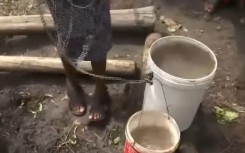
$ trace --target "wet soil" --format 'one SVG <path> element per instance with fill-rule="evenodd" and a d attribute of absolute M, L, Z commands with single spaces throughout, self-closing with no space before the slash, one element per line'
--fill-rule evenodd
<path fill-rule="evenodd" d="M 67 101 L 66 90 L 64 86 L 65 77 L 58 75 L 25 73 L 0 72 L 0 153 L 69 153 L 73 152 L 78 153 L 115 153 L 123 152 L 124 136 L 124 126 L 129 116 L 136 111 L 138 104 L 142 104 L 140 93 L 129 91 L 125 92 L 125 84 L 108 83 L 110 93 L 113 101 L 112 116 L 109 122 L 104 126 L 100 127 L 88 126 L 86 117 L 80 118 L 75 117 L 70 114 L 67 108 Z M 243 135 L 245 130 L 244 119 L 244 113 L 240 113 L 239 119 L 233 123 L 222 125 L 218 124 L 214 114 L 214 105 L 224 105 L 236 108 L 245 106 L 245 86 L 244 51 L 245 45 L 244 41 L 245 31 L 245 27 L 241 26 L 239 22 L 239 13 L 237 8 L 229 8 L 223 9 L 219 12 L 210 20 L 206 21 L 203 16 L 203 1 L 187 0 L 180 1 L 176 0 L 169 0 L 161 1 L 155 0 L 154 2 L 159 14 L 169 17 L 177 21 L 187 28 L 189 32 L 181 31 L 174 34 L 188 36 L 194 38 L 206 44 L 214 51 L 217 56 L 219 65 L 217 73 L 213 83 L 207 93 L 193 125 L 189 130 L 183 133 L 179 152 L 193 153 L 197 152 L 204 153 L 216 153 L 220 152 L 229 153 L 245 152 L 245 139 Z M 34 36 L 20 36 L 8 39 L 5 43 L 1 44 L 0 54 L 8 55 L 45 56 L 54 57 L 58 55 L 47 37 L 38 35 Z M 132 59 L 139 63 L 141 58 L 145 36 L 129 33 L 127 34 L 115 34 L 114 41 L 114 45 L 110 53 L 109 58 L 115 58 Z M 81 78 L 81 84 L 85 89 L 88 101 L 91 101 L 91 94 L 94 88 L 93 80 L 87 78 Z M 116 0 L 112 5 L 114 9 L 123 8 L 129 8 L 132 3 L 126 4 L 125 1 Z M 165 25 L 159 22 L 156 26 L 156 30 L 164 34 L 172 34 L 167 31 Z M 136 3 L 139 7 L 150 3 L 147 2 L 143 4 L 141 0 Z"/>

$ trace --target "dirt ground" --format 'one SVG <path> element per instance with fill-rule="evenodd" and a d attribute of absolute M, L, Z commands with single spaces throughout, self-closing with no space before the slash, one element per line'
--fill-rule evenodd
<path fill-rule="evenodd" d="M 128 100 L 133 98 L 125 96 L 125 84 L 121 84 L 109 83 L 108 85 L 113 102 L 111 119 L 104 127 L 95 127 L 87 126 L 87 122 L 86 117 L 82 118 L 77 118 L 71 115 L 67 108 L 67 102 L 66 91 L 64 85 L 65 80 L 64 76 L 27 73 L 14 73 L 0 72 L 0 153 L 7 153 L 77 153 L 115 153 L 123 152 L 124 136 L 124 127 L 128 118 L 135 110 L 129 109 L 129 103 L 141 103 L 141 97 L 135 97 L 133 102 Z M 245 152 L 245 139 L 242 133 L 245 132 L 244 113 L 241 111 L 239 119 L 235 122 L 229 124 L 223 125 L 218 124 L 214 114 L 214 105 L 224 105 L 241 110 L 245 105 L 245 86 L 244 51 L 245 45 L 243 37 L 245 36 L 245 28 L 239 22 L 239 12 L 237 8 L 226 8 L 221 10 L 208 21 L 204 17 L 202 9 L 203 2 L 194 0 L 164 0 L 166 1 L 155 0 L 153 5 L 156 5 L 158 16 L 163 15 L 169 17 L 182 24 L 188 31 L 179 31 L 173 34 L 189 36 L 201 41 L 207 45 L 214 51 L 217 56 L 219 65 L 216 76 L 212 85 L 209 89 L 195 120 L 192 127 L 182 134 L 181 148 L 183 153 L 183 148 L 187 148 L 184 153 L 239 153 Z M 8 39 L 3 45 L 1 43 L 0 54 L 7 55 L 48 56 L 53 57 L 57 55 L 54 48 L 50 43 L 48 38 L 44 36 L 39 35 L 37 36 L 21 36 Z M 130 34 L 115 34 L 114 39 L 114 45 L 108 57 L 113 58 L 133 59 L 140 64 L 145 35 L 137 34 Z M 94 86 L 92 81 L 87 78 L 81 78 L 81 83 L 88 95 L 86 100 L 91 101 L 90 93 L 92 93 Z M 130 8 L 132 4 L 130 0 L 128 4 L 120 0 L 114 0 L 112 6 L 113 9 L 124 8 Z M 156 31 L 166 34 L 170 34 L 166 29 L 165 25 L 159 22 L 156 26 Z M 133 4 L 139 6 L 149 5 L 149 1 L 138 1 Z M 198 151 L 192 149 L 194 145 Z"/>

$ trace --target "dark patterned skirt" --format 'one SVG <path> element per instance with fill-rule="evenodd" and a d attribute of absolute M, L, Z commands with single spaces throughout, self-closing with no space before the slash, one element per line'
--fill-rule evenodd
<path fill-rule="evenodd" d="M 60 38 L 58 42 L 63 42 L 59 45 L 62 49 L 71 60 L 75 61 L 79 60 L 98 61 L 104 60 L 107 56 L 107 52 L 111 49 L 112 45 L 111 34 L 112 36 L 110 13 L 110 7 L 109 0 L 48 0 L 48 4 L 56 26 L 58 38 Z"/>

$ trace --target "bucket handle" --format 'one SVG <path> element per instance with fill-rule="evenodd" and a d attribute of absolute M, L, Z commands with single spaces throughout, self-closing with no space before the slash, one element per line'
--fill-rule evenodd
<path fill-rule="evenodd" d="M 168 119 L 170 119 L 170 114 L 167 102 L 166 94 L 164 88 L 163 84 L 161 82 L 158 78 L 154 77 L 154 76 L 153 72 L 149 72 L 151 73 L 148 73 L 145 79 L 147 84 L 148 83 L 151 85 L 153 85 L 154 80 L 158 82 L 161 86 L 163 92 L 163 96 L 165 103 L 167 111 Z"/>
<path fill-rule="evenodd" d="M 146 74 L 144 79 L 147 84 L 148 82 L 151 86 L 153 84 L 153 80 L 154 76 L 153 72 L 150 72 Z"/>

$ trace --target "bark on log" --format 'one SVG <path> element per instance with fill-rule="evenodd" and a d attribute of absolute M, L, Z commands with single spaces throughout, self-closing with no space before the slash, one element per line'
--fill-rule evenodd
<path fill-rule="evenodd" d="M 147 71 L 149 71 L 148 68 L 148 59 L 150 55 L 150 48 L 153 43 L 157 40 L 161 38 L 163 36 L 159 33 L 152 33 L 148 35 L 145 41 L 144 49 L 143 52 L 142 57 L 141 72 L 141 79 L 145 79 L 143 78 L 147 76 L 145 75 L 150 72 Z"/>
<path fill-rule="evenodd" d="M 111 12 L 111 18 L 112 26 L 113 30 L 118 31 L 132 30 L 153 29 L 156 19 L 155 9 L 153 5 L 148 7 L 139 8 L 133 9 L 113 10 L 109 11 Z M 43 33 L 44 31 L 43 25 L 40 19 L 40 15 L 27 15 L 23 16 L 4 16 L 0 17 L 0 34 L 14 35 L 23 34 L 39 33 Z M 47 24 L 47 26 L 49 30 L 53 30 L 54 28 L 53 19 L 51 15 L 49 14 L 45 14 L 44 17 Z"/>
<path fill-rule="evenodd" d="M 60 59 L 59 58 L 39 57 L 14 56 L 0 56 L 0 71 L 21 71 L 32 72 L 53 73 L 64 73 L 64 71 L 62 63 Z M 108 60 L 107 63 L 107 67 L 106 71 L 107 75 L 120 76 L 124 77 L 125 76 L 131 76 L 135 74 L 136 70 L 136 64 L 134 61 L 130 60 Z M 78 69 L 82 69 L 88 71 L 88 72 L 92 72 L 91 62 L 87 61 L 81 61 L 79 62 L 78 63 Z"/>

